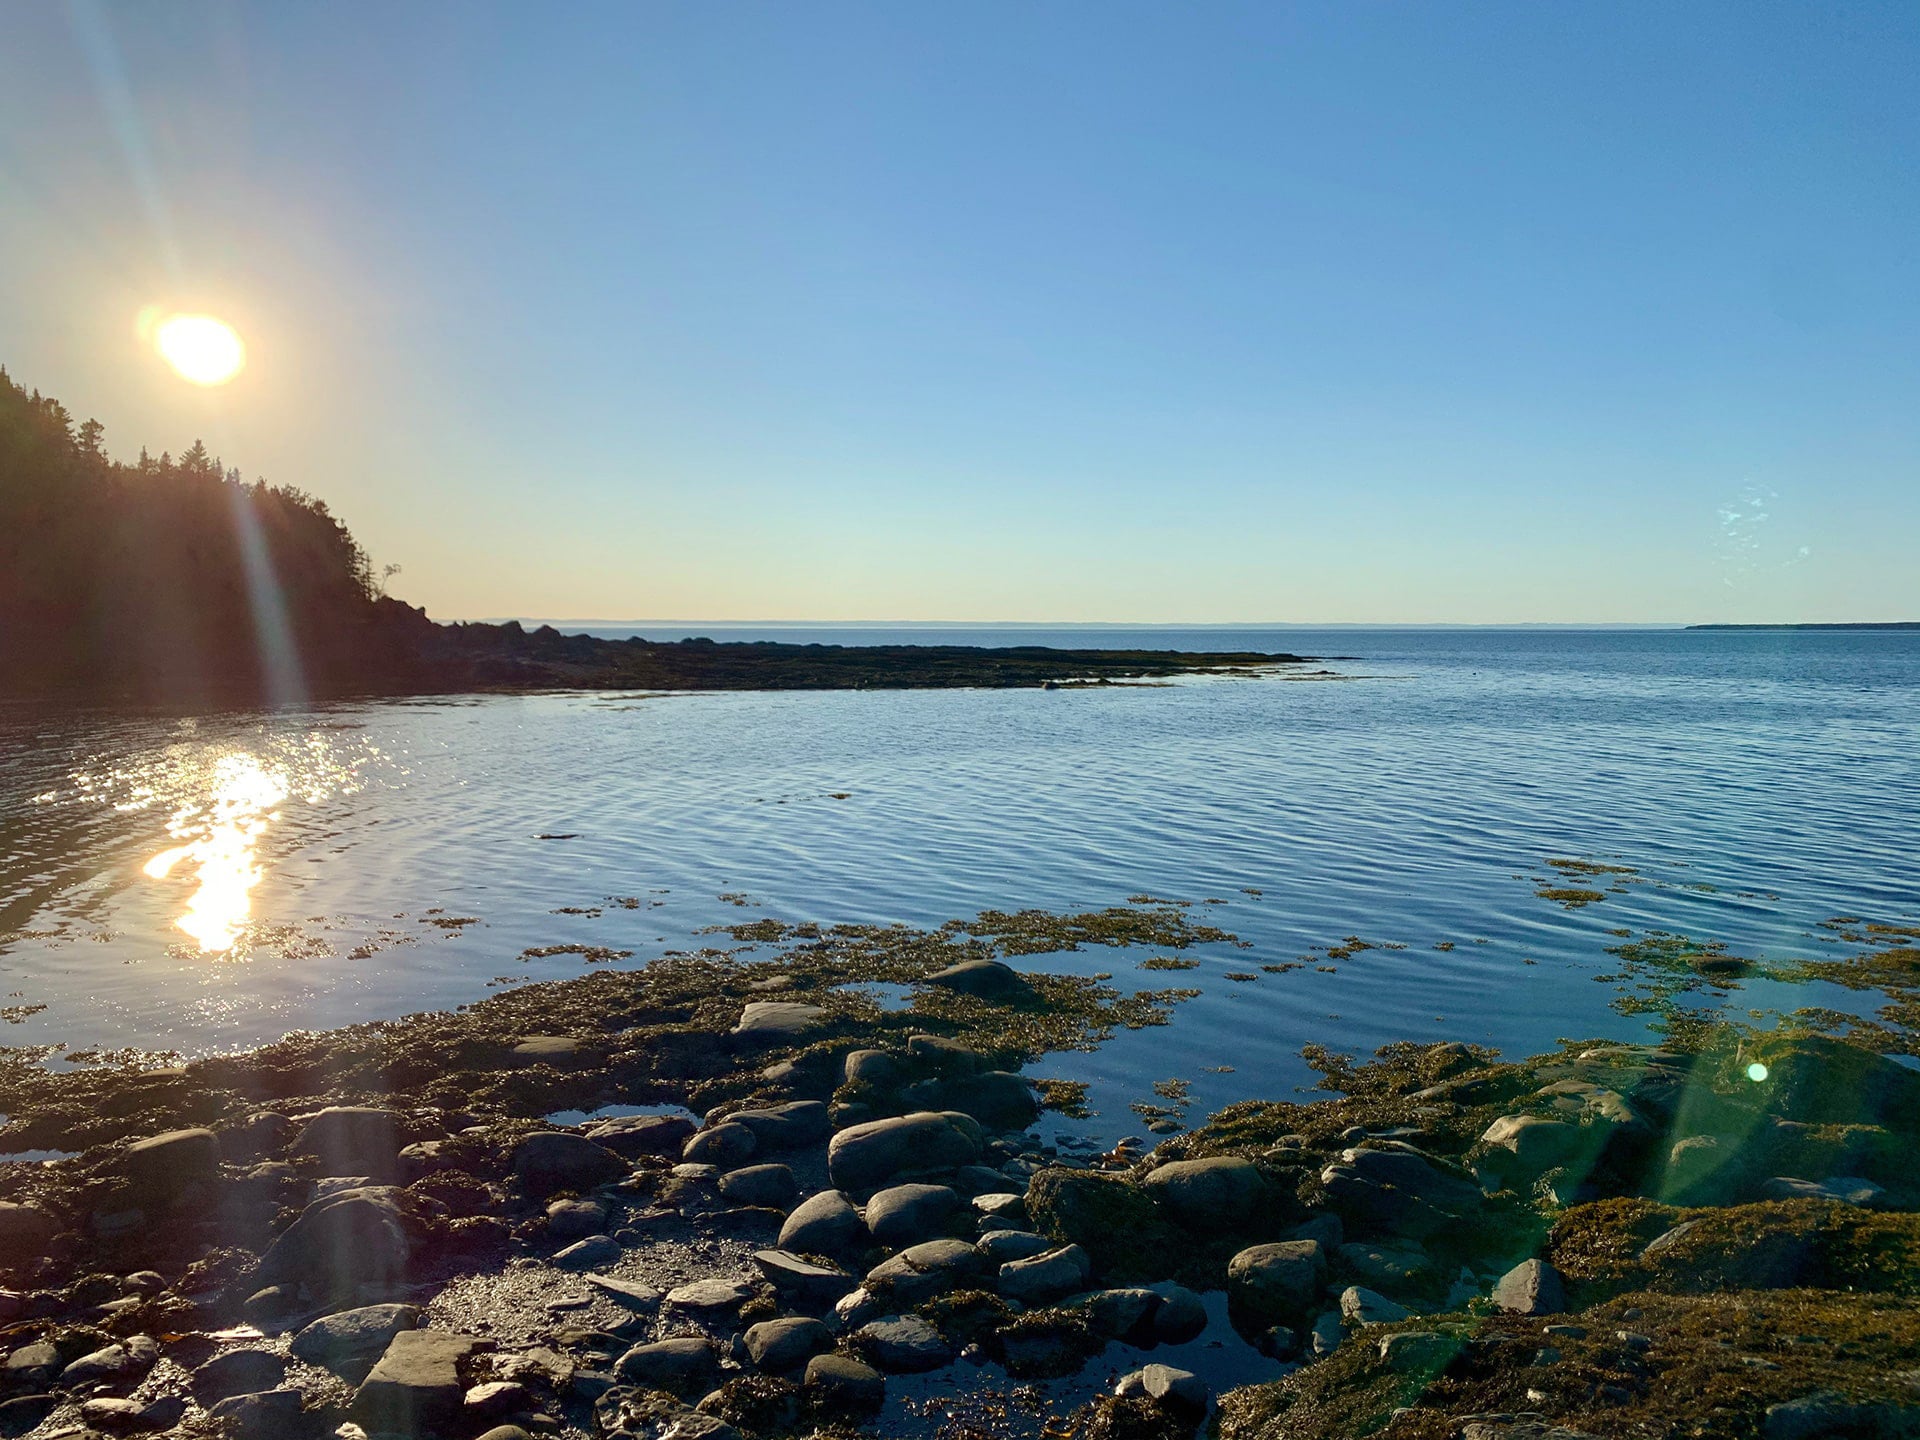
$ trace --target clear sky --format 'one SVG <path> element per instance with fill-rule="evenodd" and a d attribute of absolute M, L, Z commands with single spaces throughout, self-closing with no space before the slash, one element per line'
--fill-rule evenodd
<path fill-rule="evenodd" d="M 9 5 L 0 72 L 0 364 L 105 424 L 115 454 L 207 443 L 243 470 L 326 497 L 414 602 L 440 617 L 1466 622 L 1920 618 L 1920 4 L 1706 3 L 1073 3 L 115 4 Z M 220 315 L 247 341 L 248 368 L 224 388 L 189 387 L 135 338 L 146 305 Z"/>

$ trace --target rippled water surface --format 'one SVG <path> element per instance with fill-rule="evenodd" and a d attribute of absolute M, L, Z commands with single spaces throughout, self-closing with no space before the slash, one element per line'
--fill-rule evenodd
<path fill-rule="evenodd" d="M 1103 908 L 1142 893 L 1185 901 L 1246 944 L 1197 948 L 1187 974 L 1140 972 L 1148 952 L 1099 950 L 1037 963 L 1201 989 L 1167 1028 L 1124 1034 L 1098 1056 L 1052 1067 L 1092 1079 L 1106 1130 L 1133 1127 L 1125 1106 L 1160 1078 L 1190 1079 L 1195 1110 L 1300 1084 L 1302 1043 L 1366 1050 L 1395 1038 L 1467 1038 L 1525 1052 L 1567 1035 L 1636 1035 L 1647 1021 L 1615 1010 L 1618 932 L 1677 931 L 1769 956 L 1819 953 L 1834 915 L 1912 921 L 1920 907 L 1920 635 L 1897 633 L 1116 631 L 925 634 L 931 640 L 1287 650 L 1332 656 L 1340 679 L 1209 679 L 1164 686 L 1054 691 L 542 696 L 384 702 L 269 714 L 125 718 L 0 706 L 0 974 L 8 1042 L 81 1050 L 233 1048 L 286 1032 L 463 1003 L 506 985 L 713 943 L 703 927 L 755 918 L 936 924 L 986 908 Z M 1869 1011 L 1872 996 L 1754 982 L 1725 999 L 1742 1013 L 1813 1003 Z M 1635 875 L 1570 880 L 1546 865 L 1554 857 L 1632 866 Z M 1536 890 L 1598 883 L 1604 899 L 1569 910 Z M 1328 957 L 1349 936 L 1373 945 Z"/>

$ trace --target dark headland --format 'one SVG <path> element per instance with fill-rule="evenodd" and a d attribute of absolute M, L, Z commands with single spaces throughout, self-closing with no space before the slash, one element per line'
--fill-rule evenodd
<path fill-rule="evenodd" d="M 927 646 L 842 646 L 598 638 L 507 624 L 441 624 L 385 592 L 387 578 L 323 501 L 291 487 L 246 481 L 198 442 L 185 453 L 118 462 L 107 457 L 98 421 L 77 422 L 59 401 L 25 390 L 0 370 L 0 695 L 188 705 L 381 694 L 551 688 L 689 690 L 1003 687 L 1090 683 L 1248 670 L 1303 661 L 1291 654 Z"/>

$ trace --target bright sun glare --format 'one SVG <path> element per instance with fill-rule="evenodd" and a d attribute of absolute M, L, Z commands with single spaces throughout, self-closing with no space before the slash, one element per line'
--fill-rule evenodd
<path fill-rule="evenodd" d="M 246 353 L 243 342 L 231 327 L 213 316 L 194 314 L 174 314 L 161 321 L 154 330 L 154 343 L 159 353 L 181 377 L 195 384 L 209 386 L 224 384 L 233 378 L 245 364 Z"/>

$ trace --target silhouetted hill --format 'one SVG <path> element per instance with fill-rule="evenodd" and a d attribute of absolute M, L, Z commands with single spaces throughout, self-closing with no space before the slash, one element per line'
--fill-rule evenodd
<path fill-rule="evenodd" d="M 385 596 L 367 555 L 322 501 L 290 487 L 245 482 L 198 442 L 185 454 L 118 463 L 106 455 L 98 422 L 76 423 L 61 403 L 20 387 L 0 369 L 0 695 L 182 705 L 303 699 L 362 692 L 415 692 L 499 688 L 810 689 L 1005 686 L 1157 676 L 1298 661 L 1283 655 L 917 646 L 856 647 L 755 643 L 613 641 L 509 624 L 433 624 L 422 611 Z"/>

